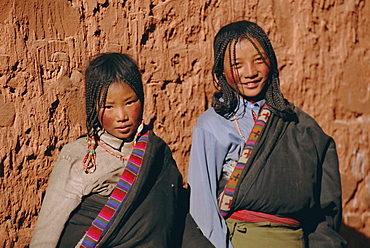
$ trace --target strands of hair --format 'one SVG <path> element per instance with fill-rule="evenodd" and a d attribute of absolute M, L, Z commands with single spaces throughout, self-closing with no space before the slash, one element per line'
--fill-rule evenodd
<path fill-rule="evenodd" d="M 214 43 L 214 58 L 213 77 L 215 86 L 221 90 L 215 93 L 212 101 L 212 105 L 217 113 L 227 118 L 229 118 L 239 110 L 239 103 L 238 98 L 240 94 L 237 87 L 234 88 L 230 86 L 223 74 L 224 66 L 223 67 L 225 50 L 229 49 L 230 58 L 229 59 L 231 65 L 233 60 L 235 60 L 235 47 L 240 38 L 248 39 L 256 49 L 263 59 L 264 58 L 254 41 L 255 40 L 259 43 L 268 58 L 270 62 L 270 66 L 265 62 L 269 66 L 270 72 L 269 79 L 269 83 L 264 90 L 266 103 L 275 114 L 286 120 L 294 120 L 296 117 L 292 109 L 292 105 L 283 96 L 280 89 L 279 75 L 276 56 L 270 41 L 264 31 L 255 23 L 247 21 L 238 21 L 227 25 L 220 29 L 215 38 Z"/>
<path fill-rule="evenodd" d="M 90 63 L 86 70 L 85 76 L 86 98 L 86 113 L 87 117 L 86 122 L 88 133 L 90 135 L 95 135 L 98 130 L 102 128 L 98 118 L 98 111 L 105 103 L 108 90 L 110 85 L 115 82 L 124 83 L 128 84 L 134 91 L 143 105 L 144 105 L 144 96 L 141 75 L 135 61 L 126 54 L 114 53 L 104 53 L 96 56 Z"/>

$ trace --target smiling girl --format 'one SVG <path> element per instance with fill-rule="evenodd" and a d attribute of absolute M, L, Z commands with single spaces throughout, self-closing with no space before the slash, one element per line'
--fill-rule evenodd
<path fill-rule="evenodd" d="M 214 64 L 213 71 L 214 81 L 219 90 L 214 94 L 212 107 L 200 116 L 194 128 L 190 159 L 188 178 L 190 189 L 190 212 L 206 237 L 218 248 L 232 247 L 236 248 L 247 247 L 301 248 L 306 247 L 345 247 L 345 242 L 338 234 L 341 221 L 341 188 L 336 150 L 334 140 L 325 134 L 315 121 L 308 115 L 285 99 L 280 91 L 278 67 L 274 51 L 267 36 L 259 26 L 252 22 L 240 21 L 223 26 L 214 39 Z"/>
<path fill-rule="evenodd" d="M 142 121 L 144 98 L 141 76 L 135 62 L 127 55 L 116 53 L 98 55 L 89 65 L 86 71 L 86 106 L 88 134 L 65 146 L 62 150 L 52 172 L 42 207 L 31 242 L 31 247 L 40 248 L 67 247 L 181 247 L 182 232 L 184 227 L 186 209 L 181 176 L 167 144 L 153 133 Z"/>

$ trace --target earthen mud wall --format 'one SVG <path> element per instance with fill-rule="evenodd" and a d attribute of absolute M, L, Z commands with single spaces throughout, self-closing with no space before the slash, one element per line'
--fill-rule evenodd
<path fill-rule="evenodd" d="M 156 133 L 169 143 L 179 167 L 186 180 L 192 129 L 199 115 L 210 106 L 210 100 L 214 90 L 211 74 L 213 37 L 220 27 L 232 21 L 244 19 L 255 21 L 263 27 L 271 39 L 276 51 L 281 72 L 281 86 L 286 98 L 313 116 L 328 134 L 334 137 L 338 147 L 343 188 L 343 234 L 353 247 L 361 247 L 370 236 L 370 165 L 369 161 L 370 103 L 370 2 L 365 0 L 324 0 L 306 1 L 284 0 L 109 0 L 0 0 L 0 231 L 0 247 L 27 247 L 34 227 L 53 164 L 64 144 L 74 140 L 85 131 L 83 72 L 89 57 L 100 52 L 121 52 L 130 54 L 138 63 L 142 71 L 146 95 L 145 112 L 145 121 L 152 124 Z"/>

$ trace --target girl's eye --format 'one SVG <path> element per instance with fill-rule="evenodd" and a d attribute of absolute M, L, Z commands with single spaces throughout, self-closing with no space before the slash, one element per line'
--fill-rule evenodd
<path fill-rule="evenodd" d="M 239 63 L 234 63 L 233 65 L 232 63 L 232 68 L 233 68 L 237 69 L 241 67 L 241 64 Z"/>
<path fill-rule="evenodd" d="M 136 100 L 129 101 L 125 104 L 127 105 L 131 105 L 137 102 L 139 99 L 134 99 Z"/>
<path fill-rule="evenodd" d="M 264 62 L 264 61 L 262 57 L 258 57 L 256 60 L 257 63 L 261 63 Z"/>
<path fill-rule="evenodd" d="M 104 109 L 112 109 L 114 107 L 110 105 L 106 105 L 105 107 L 104 105 Z"/>

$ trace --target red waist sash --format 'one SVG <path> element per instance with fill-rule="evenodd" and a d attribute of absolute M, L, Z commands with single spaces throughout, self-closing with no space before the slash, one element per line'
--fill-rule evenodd
<path fill-rule="evenodd" d="M 234 212 L 229 218 L 240 220 L 246 222 L 267 222 L 291 226 L 300 226 L 300 222 L 291 218 L 284 217 L 280 217 L 273 215 L 265 213 L 252 211 L 248 210 L 239 210 L 241 211 Z"/>

